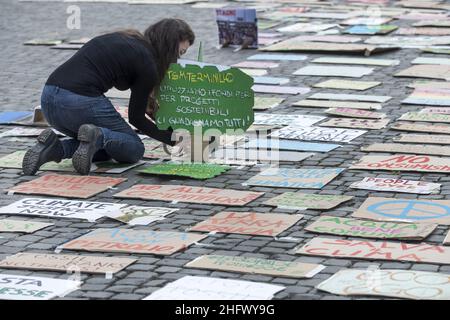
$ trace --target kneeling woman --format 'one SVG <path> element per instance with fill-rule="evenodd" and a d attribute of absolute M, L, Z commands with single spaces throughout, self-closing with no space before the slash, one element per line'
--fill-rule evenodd
<path fill-rule="evenodd" d="M 153 122 L 146 118 L 146 113 L 152 116 L 150 110 L 154 110 L 156 103 L 152 96 L 159 86 L 170 64 L 175 62 L 194 43 L 195 35 L 187 23 L 178 19 L 164 19 L 147 28 L 143 34 L 135 30 L 129 30 L 98 36 L 89 41 L 74 55 L 52 73 L 45 84 L 41 98 L 41 109 L 50 126 L 72 138 L 60 141 L 52 129 L 47 129 L 39 135 L 37 144 L 27 151 L 23 160 L 23 172 L 27 175 L 34 175 L 43 164 L 52 161 L 58 162 L 66 158 L 72 158 L 73 165 L 77 172 L 84 175 L 89 173 L 92 161 L 105 161 L 111 158 L 122 163 L 134 163 L 140 160 L 144 153 L 144 146 L 139 137 L 115 109 L 104 93 L 113 87 L 122 90 L 131 89 L 130 101 L 128 110 L 129 122 L 143 133 L 165 144 L 174 145 L 171 130 L 159 130 Z"/>

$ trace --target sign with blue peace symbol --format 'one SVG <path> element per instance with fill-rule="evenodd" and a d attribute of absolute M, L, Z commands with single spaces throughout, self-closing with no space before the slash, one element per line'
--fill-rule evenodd
<path fill-rule="evenodd" d="M 417 200 L 389 200 L 375 203 L 367 207 L 367 211 L 386 217 L 399 219 L 422 220 L 441 218 L 450 216 L 450 207 L 445 205 L 429 201 Z"/>

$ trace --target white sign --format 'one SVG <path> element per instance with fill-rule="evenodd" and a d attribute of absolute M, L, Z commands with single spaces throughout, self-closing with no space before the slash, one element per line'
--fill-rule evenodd
<path fill-rule="evenodd" d="M 278 114 L 254 113 L 254 120 L 253 124 L 262 125 L 276 125 L 283 126 L 290 125 L 294 123 L 298 125 L 305 126 L 311 126 L 316 123 L 326 118 L 321 116 L 306 115 Z"/>
<path fill-rule="evenodd" d="M 151 223 L 159 220 L 163 220 L 166 216 L 174 212 L 180 210 L 178 209 L 159 207 L 132 206 L 131 206 L 121 209 L 121 214 L 112 216 L 112 218 L 131 225 L 147 225 Z"/>
<path fill-rule="evenodd" d="M 325 66 L 309 65 L 295 71 L 293 75 L 321 76 L 335 76 L 346 77 L 359 78 L 365 75 L 368 75 L 372 73 L 374 69 L 365 67 L 351 67 L 339 66 L 335 67 L 331 66 Z"/>
<path fill-rule="evenodd" d="M 285 289 L 285 287 L 276 285 L 248 281 L 224 279 L 210 277 L 186 276 L 175 281 L 156 291 L 143 300 L 270 300 L 278 292 Z"/>
<path fill-rule="evenodd" d="M 417 181 L 401 179 L 391 178 L 378 178 L 366 177 L 361 181 L 355 182 L 349 186 L 352 188 L 366 190 L 387 191 L 398 192 L 411 193 L 424 194 L 439 193 L 440 188 L 441 184 L 421 181 Z"/>
<path fill-rule="evenodd" d="M 315 127 L 306 127 L 292 126 L 288 126 L 281 129 L 270 134 L 270 136 L 285 139 L 301 140 L 310 141 L 324 141 L 345 142 L 349 142 L 363 134 L 368 131 L 363 130 L 345 129 L 337 128 Z"/>

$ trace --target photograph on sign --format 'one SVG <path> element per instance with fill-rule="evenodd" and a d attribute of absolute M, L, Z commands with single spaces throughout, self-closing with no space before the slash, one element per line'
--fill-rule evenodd
<path fill-rule="evenodd" d="M 155 291 L 142 300 L 271 300 L 276 293 L 286 288 L 282 286 L 256 282 L 230 279 L 224 279 L 211 277 L 191 276 L 185 276 L 175 281 L 169 283 L 162 288 Z"/>
<path fill-rule="evenodd" d="M 341 108 L 331 108 L 324 111 L 326 112 L 324 113 L 339 116 L 352 118 L 373 119 L 381 119 L 386 118 L 386 113 L 374 112 L 361 109 Z"/>
<path fill-rule="evenodd" d="M 201 222 L 189 229 L 189 231 L 214 232 L 223 233 L 230 233 L 245 234 L 275 237 L 295 224 L 304 216 L 297 214 L 285 214 L 267 213 L 245 212 L 221 212 Z"/>
<path fill-rule="evenodd" d="M 91 221 L 95 221 L 105 216 L 110 216 L 119 215 L 121 211 L 120 210 L 127 204 L 123 204 L 100 202 L 95 202 L 75 200 L 70 200 L 50 198 L 24 198 L 6 206 L 0 207 L 0 214 L 20 215 L 29 216 L 44 216 L 50 218 L 64 218 L 79 219 Z"/>
<path fill-rule="evenodd" d="M 45 277 L 15 275 L 17 274 L 0 273 L 0 299 L 3 300 L 51 300 L 50 299 L 63 297 L 68 294 L 79 289 L 82 283 L 81 281 L 71 280 L 57 279 Z"/>
<path fill-rule="evenodd" d="M 308 97 L 308 99 L 325 100 L 336 100 L 355 101 L 370 102 L 374 102 L 383 103 L 388 101 L 393 97 L 387 96 L 364 95 L 350 94 L 344 94 L 322 93 L 317 93 Z"/>
<path fill-rule="evenodd" d="M 442 124 L 421 124 L 409 122 L 397 122 L 392 125 L 390 129 L 402 131 L 423 132 L 435 133 L 442 134 L 450 134 L 450 126 L 448 125 Z"/>
<path fill-rule="evenodd" d="M 363 91 L 379 85 L 381 84 L 381 82 L 371 81 L 346 80 L 340 79 L 330 79 L 313 85 L 313 87 L 322 88 L 339 89 L 354 90 Z"/>
<path fill-rule="evenodd" d="M 334 195 L 312 194 L 295 192 L 285 192 L 264 202 L 263 205 L 275 206 L 281 209 L 281 208 L 297 210 L 316 209 L 321 209 L 325 210 L 334 208 L 342 203 L 350 200 L 353 198 L 352 196 Z"/>
<path fill-rule="evenodd" d="M 252 177 L 245 182 L 246 185 L 259 186 L 265 186 L 285 188 L 321 189 L 332 180 L 338 176 L 345 169 L 341 168 L 320 168 L 300 169 L 278 168 L 269 168 L 264 170 L 260 173 Z"/>
<path fill-rule="evenodd" d="M 309 65 L 297 70 L 292 74 L 295 75 L 320 76 L 333 76 L 348 77 L 352 77 L 359 78 L 365 75 L 368 75 L 372 73 L 374 69 L 365 67 L 356 67 L 334 66 L 325 66 Z"/>
<path fill-rule="evenodd" d="M 277 137 L 283 139 L 287 139 L 309 141 L 324 141 L 341 142 L 346 143 L 350 142 L 356 138 L 367 132 L 368 131 L 362 130 L 344 129 L 338 128 L 310 127 L 287 126 L 270 134 L 271 137 Z"/>
<path fill-rule="evenodd" d="M 147 225 L 156 221 L 163 220 L 166 216 L 179 210 L 179 209 L 160 207 L 136 206 L 132 205 L 120 209 L 120 214 L 116 214 L 109 216 L 112 218 L 132 226 L 137 225 Z"/>
<path fill-rule="evenodd" d="M 203 255 L 186 264 L 185 267 L 203 269 L 236 272 L 269 275 L 280 277 L 301 278 L 311 278 L 325 268 L 325 266 L 318 264 L 304 263 L 292 261 L 272 260 L 262 258 L 241 256 L 213 255 Z"/>
<path fill-rule="evenodd" d="M 302 247 L 295 252 L 298 254 L 316 256 L 321 256 L 337 258 L 350 258 L 376 260 L 403 261 L 418 263 L 450 264 L 450 247 L 440 246 L 424 243 L 412 243 L 388 241 L 368 241 L 363 239 L 357 240 L 350 240 L 315 237 Z"/>
<path fill-rule="evenodd" d="M 376 170 L 399 171 L 433 172 L 442 173 L 446 173 L 450 172 L 450 158 L 444 158 L 428 156 L 415 155 L 395 154 L 396 155 L 382 156 L 364 156 L 357 162 L 351 165 L 349 169 L 366 170 Z"/>
<path fill-rule="evenodd" d="M 342 146 L 337 144 L 318 143 L 304 142 L 292 140 L 274 139 L 262 139 L 260 138 L 251 140 L 245 143 L 244 147 L 247 148 L 273 149 L 284 150 L 310 151 L 319 152 L 328 152 Z"/>
<path fill-rule="evenodd" d="M 406 193 L 427 194 L 438 194 L 440 191 L 441 184 L 429 182 L 421 181 L 416 181 L 403 179 L 393 178 L 382 178 L 366 177 L 362 180 L 353 183 L 348 187 L 356 189 L 379 191 L 398 192 Z"/>
<path fill-rule="evenodd" d="M 114 197 L 119 198 L 132 199 L 155 200 L 172 201 L 194 203 L 219 204 L 234 206 L 242 206 L 258 198 L 264 194 L 263 192 L 252 192 L 228 189 L 210 188 L 190 186 L 180 185 L 162 185 L 138 184 L 127 189 L 115 194 Z"/>
<path fill-rule="evenodd" d="M 305 99 L 293 103 L 292 106 L 297 107 L 305 107 L 328 108 L 350 108 L 355 109 L 376 110 L 380 110 L 382 107 L 382 105 L 378 103 L 366 102 L 357 102 L 345 101 L 321 100 L 309 99 Z"/>
<path fill-rule="evenodd" d="M 450 136 L 446 135 L 436 135 L 422 134 L 424 135 L 418 134 L 401 134 L 401 135 L 393 138 L 393 141 L 398 142 L 413 143 L 434 144 L 440 144 L 444 145 L 446 144 L 450 144 Z"/>
<path fill-rule="evenodd" d="M 327 121 L 320 123 L 319 126 L 328 127 L 356 128 L 371 130 L 378 130 L 386 127 L 390 120 L 388 119 L 366 119 L 344 118 L 332 118 Z"/>
<path fill-rule="evenodd" d="M 444 146 L 434 146 L 411 144 L 389 143 L 375 143 L 368 146 L 361 147 L 361 151 L 373 152 L 396 153 L 419 154 L 431 155 L 444 156 L 450 156 L 450 147 Z"/>
<path fill-rule="evenodd" d="M 222 47 L 226 47 L 230 46 L 234 47 L 251 48 L 258 48 L 258 31 L 257 24 L 256 9 L 252 8 L 219 8 L 215 10 L 216 12 L 216 22 L 218 27 L 219 37 L 219 43 Z M 193 0 L 190 2 L 197 2 Z"/>
<path fill-rule="evenodd" d="M 100 228 L 92 231 L 80 237 L 70 241 L 60 246 L 61 249 L 86 251 L 95 252 L 113 252 L 136 253 L 162 255 L 170 255 L 180 250 L 185 249 L 191 245 L 204 239 L 206 235 L 182 232 L 141 230 L 137 230 L 118 228 Z"/>
<path fill-rule="evenodd" d="M 434 223 L 442 225 L 450 225 L 450 200 L 438 200 L 416 199 L 387 198 L 379 197 L 368 197 L 362 204 L 352 215 L 352 217 L 383 221 L 392 221 L 426 223 Z"/>
<path fill-rule="evenodd" d="M 103 192 L 127 180 L 126 178 L 118 178 L 94 176 L 80 176 L 68 175 L 48 174 L 30 181 L 21 183 L 7 190 L 9 194 L 13 193 L 24 194 L 30 194 L 56 196 L 71 198 L 89 198 L 95 195 Z"/>
<path fill-rule="evenodd" d="M 375 222 L 377 221 L 364 220 L 323 215 L 319 217 L 319 219 L 305 227 L 305 230 L 316 233 L 325 234 L 330 234 L 343 236 L 369 238 L 394 239 L 422 240 L 431 234 L 437 226 L 437 224 L 413 223 Z"/>
<path fill-rule="evenodd" d="M 0 232 L 15 232 L 32 233 L 39 230 L 46 228 L 46 227 L 54 225 L 53 223 L 46 223 L 28 220 L 5 219 L 0 219 Z"/>
<path fill-rule="evenodd" d="M 441 273 L 410 270 L 376 269 L 348 269 L 340 270 L 331 277 L 317 285 L 316 289 L 338 295 L 353 296 L 375 296 L 399 298 L 418 300 L 450 300 L 450 275 Z"/>
<path fill-rule="evenodd" d="M 0 261 L 0 268 L 11 269 L 40 270 L 60 271 L 64 272 L 77 271 L 84 273 L 116 273 L 124 269 L 138 260 L 134 258 L 118 257 L 111 257 L 87 255 L 71 255 L 59 254 L 33 253 L 25 252 L 6 257 L 6 258 Z"/>

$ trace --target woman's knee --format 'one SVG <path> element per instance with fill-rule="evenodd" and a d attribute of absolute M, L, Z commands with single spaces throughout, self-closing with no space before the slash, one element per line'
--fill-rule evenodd
<path fill-rule="evenodd" d="M 139 140 L 138 142 L 137 140 L 132 143 L 132 149 L 128 156 L 129 160 L 129 162 L 134 163 L 135 163 L 141 160 L 145 152 L 145 147 L 143 143 Z"/>

